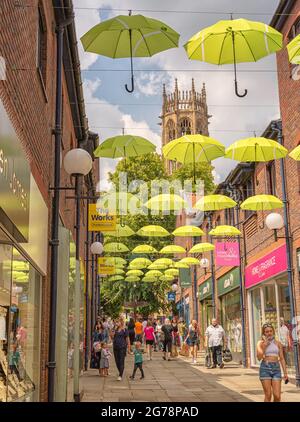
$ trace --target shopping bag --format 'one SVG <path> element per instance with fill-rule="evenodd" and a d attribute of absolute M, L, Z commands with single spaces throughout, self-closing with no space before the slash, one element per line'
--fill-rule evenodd
<path fill-rule="evenodd" d="M 205 365 L 207 368 L 211 367 L 211 355 L 209 350 L 206 351 L 205 360 Z"/>
<path fill-rule="evenodd" d="M 231 351 L 228 348 L 224 350 L 223 353 L 223 361 L 226 362 L 231 362 L 233 359 Z"/>

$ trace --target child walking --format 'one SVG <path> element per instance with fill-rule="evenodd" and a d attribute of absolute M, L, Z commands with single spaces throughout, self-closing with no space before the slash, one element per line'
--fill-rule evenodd
<path fill-rule="evenodd" d="M 100 375 L 101 377 L 105 377 L 108 376 L 109 364 L 109 359 L 112 355 L 108 348 L 108 347 L 107 343 L 103 342 L 101 343 L 100 366 Z"/>
<path fill-rule="evenodd" d="M 143 379 L 144 378 L 143 363 L 143 357 L 141 347 L 141 341 L 140 343 L 139 341 L 135 343 L 134 358 L 134 368 L 132 376 L 130 376 L 130 379 L 133 380 L 135 376 L 138 367 L 141 373 L 141 378 L 139 379 Z"/>

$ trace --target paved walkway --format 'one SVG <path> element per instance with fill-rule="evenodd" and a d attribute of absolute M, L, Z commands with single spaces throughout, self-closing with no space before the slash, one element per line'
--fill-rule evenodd
<path fill-rule="evenodd" d="M 196 366 L 190 363 L 191 359 L 179 357 L 169 362 L 163 361 L 161 351 L 153 354 L 153 361 L 146 361 L 146 354 L 144 363 L 145 379 L 140 381 L 139 370 L 134 381 L 129 380 L 133 366 L 133 356 L 127 356 L 123 381 L 117 381 L 117 374 L 113 357 L 111 361 L 110 377 L 104 378 L 99 377 L 97 370 L 90 370 L 82 376 L 81 380 L 84 391 L 83 401 L 90 402 L 205 402 L 213 401 L 236 402 L 263 401 L 262 390 L 257 371 L 253 369 L 244 369 L 234 364 L 226 364 L 225 369 L 214 369 L 210 370 L 204 367 L 202 358 L 198 358 L 199 362 Z M 282 384 L 282 401 L 289 402 L 295 401 L 300 402 L 300 391 L 291 383 L 287 385 Z"/>

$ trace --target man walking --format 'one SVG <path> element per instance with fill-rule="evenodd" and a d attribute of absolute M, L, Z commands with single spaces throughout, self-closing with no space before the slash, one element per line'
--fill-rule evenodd
<path fill-rule="evenodd" d="M 216 368 L 217 364 L 221 369 L 225 366 L 222 359 L 222 342 L 224 350 L 226 347 L 226 341 L 225 332 L 222 326 L 218 324 L 218 320 L 214 318 L 211 325 L 207 329 L 205 333 L 205 348 L 209 347 L 213 360 L 213 364 L 210 369 Z"/>

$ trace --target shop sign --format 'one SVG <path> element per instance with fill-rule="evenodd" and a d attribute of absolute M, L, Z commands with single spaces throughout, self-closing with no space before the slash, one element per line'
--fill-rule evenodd
<path fill-rule="evenodd" d="M 231 271 L 227 273 L 223 276 L 218 279 L 218 296 L 220 296 L 226 294 L 226 293 L 239 287 L 240 283 L 240 273 L 239 268 L 236 268 Z"/>
<path fill-rule="evenodd" d="M 240 264 L 239 246 L 238 242 L 216 242 L 215 245 L 215 253 L 216 265 L 219 266 L 239 266 Z"/>
<path fill-rule="evenodd" d="M 187 288 L 191 286 L 191 278 L 190 269 L 188 268 L 180 268 L 179 270 L 179 274 L 180 286 L 183 288 Z"/>
<path fill-rule="evenodd" d="M 89 231 L 97 231 L 104 232 L 115 231 L 116 229 L 116 215 L 111 214 L 107 211 L 106 213 L 104 209 L 101 213 L 99 213 L 96 208 L 96 204 L 89 204 L 89 228 L 88 226 Z"/>
<path fill-rule="evenodd" d="M 246 267 L 245 272 L 245 287 L 249 288 L 255 285 L 279 274 L 287 270 L 286 245 L 284 244 L 262 258 L 251 264 Z"/>
<path fill-rule="evenodd" d="M 0 102 L 0 190 L 1 194 L 0 205 L 0 214 L 3 223 L 10 232 L 15 236 L 18 242 L 28 242 L 29 224 L 29 210 L 30 188 L 30 168 L 28 162 L 13 128 L 12 127 L 1 101 Z M 11 227 L 13 225 L 17 230 L 17 234 L 15 229 Z"/>
<path fill-rule="evenodd" d="M 168 292 L 168 301 L 171 302 L 171 301 L 175 301 L 176 295 L 176 293 L 174 292 Z"/>
<path fill-rule="evenodd" d="M 99 257 L 98 260 L 98 275 L 103 276 L 110 275 L 114 275 L 115 273 L 115 267 L 113 264 L 109 263 L 109 257 Z"/>
<path fill-rule="evenodd" d="M 211 296 L 212 294 L 212 280 L 210 277 L 206 282 L 202 283 L 199 287 L 199 300 L 201 301 L 207 297 Z"/>

